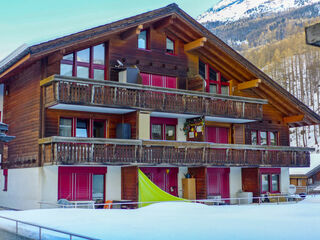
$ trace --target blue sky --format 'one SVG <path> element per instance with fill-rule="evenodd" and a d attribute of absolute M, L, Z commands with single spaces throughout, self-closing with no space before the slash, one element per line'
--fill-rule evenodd
<path fill-rule="evenodd" d="M 209 8 L 216 4 L 220 0 L 163 0 L 159 1 L 145 0 L 87 0 L 55 0 L 51 1 L 47 0 L 2 0 L 0 4 L 0 60 L 24 43 L 33 43 L 44 40 L 48 40 L 55 37 L 85 29 L 117 20 L 162 7 L 174 2 L 178 4 L 182 9 L 195 18 Z"/>

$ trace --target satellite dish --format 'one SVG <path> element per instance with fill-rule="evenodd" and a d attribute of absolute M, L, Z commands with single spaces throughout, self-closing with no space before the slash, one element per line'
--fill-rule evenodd
<path fill-rule="evenodd" d="M 288 190 L 289 194 L 291 194 L 291 195 L 296 193 L 296 186 L 292 184 L 290 184 Z"/>

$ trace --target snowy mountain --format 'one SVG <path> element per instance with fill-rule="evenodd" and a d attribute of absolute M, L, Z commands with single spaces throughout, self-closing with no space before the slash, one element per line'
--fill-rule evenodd
<path fill-rule="evenodd" d="M 203 24 L 209 22 L 233 22 L 245 18 L 253 18 L 257 16 L 266 15 L 269 13 L 276 13 L 286 11 L 292 9 L 297 8 L 319 2 L 319 0 L 222 0 L 213 7 L 209 9 L 198 17 L 198 21 Z"/>

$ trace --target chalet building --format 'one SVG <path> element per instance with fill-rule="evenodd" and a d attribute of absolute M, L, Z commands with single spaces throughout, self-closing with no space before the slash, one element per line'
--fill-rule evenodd
<path fill-rule="evenodd" d="M 9 133 L 17 137 L 9 144 L 7 160 L 2 162 L 2 169 L 7 171 L 7 189 L 0 192 L 0 205 L 22 209 L 39 207 L 39 202 L 55 202 L 62 198 L 74 201 L 138 200 L 138 167 L 162 190 L 176 196 L 182 196 L 182 180 L 187 175 L 196 179 L 196 199 L 217 197 L 236 197 L 239 191 L 252 192 L 256 196 L 266 193 L 287 193 L 289 182 L 289 167 L 309 167 L 311 148 L 290 147 L 289 138 L 290 127 L 320 124 L 320 117 L 301 102 L 183 11 L 175 3 L 166 7 L 49 41 L 18 49 L 0 63 L 0 82 L 4 85 L 1 97 L 3 122 L 10 124 Z"/>

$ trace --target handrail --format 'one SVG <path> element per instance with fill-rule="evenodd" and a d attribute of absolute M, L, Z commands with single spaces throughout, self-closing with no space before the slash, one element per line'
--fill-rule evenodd
<path fill-rule="evenodd" d="M 74 83 L 87 84 L 91 85 L 95 84 L 113 87 L 120 87 L 129 89 L 144 90 L 149 90 L 155 92 L 168 93 L 173 94 L 171 93 L 200 97 L 204 97 L 225 100 L 234 100 L 242 102 L 254 103 L 263 104 L 267 104 L 269 100 L 265 99 L 249 98 L 250 97 L 233 96 L 217 94 L 202 92 L 201 93 L 196 91 L 179 89 L 174 89 L 152 86 L 148 86 L 140 84 L 128 83 L 124 83 L 107 80 L 99 80 L 84 78 L 66 76 L 58 75 L 53 75 L 49 77 L 40 81 L 40 86 L 45 86 L 49 85 L 53 82 L 63 81 L 66 82 Z"/>
<path fill-rule="evenodd" d="M 121 145 L 152 146 L 163 146 L 172 147 L 199 148 L 209 148 L 224 149 L 228 148 L 233 149 L 261 150 L 267 150 L 290 151 L 315 151 L 315 148 L 300 147 L 280 146 L 272 146 L 268 145 L 264 146 L 260 145 L 236 144 L 222 144 L 207 142 L 185 141 L 156 140 L 147 140 L 125 139 L 99 138 L 85 138 L 69 137 L 54 136 L 50 137 L 39 139 L 39 144 L 60 143 L 74 143 L 109 144 Z"/>
<path fill-rule="evenodd" d="M 94 238 L 90 237 L 75 233 L 70 232 L 57 229 L 33 223 L 28 222 L 6 217 L 0 215 L 0 218 L 8 220 L 13 221 L 16 223 L 16 233 L 18 236 L 18 224 L 20 223 L 31 226 L 39 228 L 39 239 L 42 239 L 42 229 L 44 229 L 55 232 L 67 235 L 69 236 L 70 240 L 73 238 L 71 237 L 78 237 L 83 239 L 92 240 L 97 240 L 97 238 Z"/>

